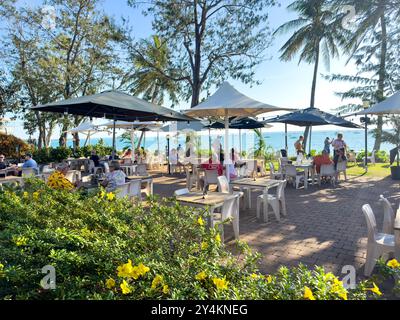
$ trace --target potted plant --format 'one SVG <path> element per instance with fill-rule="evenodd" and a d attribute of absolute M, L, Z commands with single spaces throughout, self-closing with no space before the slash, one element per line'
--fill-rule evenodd
<path fill-rule="evenodd" d="M 400 180 L 400 157 L 399 153 L 400 143 L 400 117 L 396 116 L 390 116 L 387 122 L 389 124 L 394 128 L 390 131 L 386 131 L 382 132 L 382 142 L 384 142 L 392 144 L 396 146 L 396 160 L 396 165 L 392 165 L 393 161 L 394 163 L 394 159 L 392 156 L 392 151 L 391 154 L 390 158 L 391 168 L 391 176 L 393 180 Z"/>

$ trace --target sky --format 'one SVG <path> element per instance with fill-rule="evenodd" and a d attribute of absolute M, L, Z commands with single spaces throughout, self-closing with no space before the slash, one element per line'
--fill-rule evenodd
<path fill-rule="evenodd" d="M 279 50 L 291 34 L 275 37 L 271 47 L 267 48 L 265 55 L 270 58 L 266 60 L 257 67 L 255 79 L 261 81 L 261 85 L 251 87 L 240 82 L 231 79 L 227 80 L 241 92 L 252 98 L 272 105 L 297 109 L 304 108 L 309 106 L 313 67 L 304 63 L 298 65 L 298 57 L 289 62 L 282 62 L 279 58 Z M 126 0 L 103 0 L 101 5 L 106 13 L 118 20 L 122 17 L 128 18 L 132 27 L 135 38 L 147 38 L 153 34 L 151 26 L 151 17 L 142 15 L 141 10 L 129 7 Z M 351 88 L 351 84 L 345 83 L 331 83 L 320 76 L 317 84 L 316 107 L 329 112 L 344 104 L 334 92 L 340 92 Z M 296 18 L 296 14 L 288 11 L 286 7 L 293 1 L 289 0 L 280 0 L 280 6 L 271 8 L 269 21 L 271 29 L 274 30 L 282 24 Z M 319 69 L 320 74 L 338 73 L 345 74 L 354 74 L 357 70 L 352 63 L 346 64 L 347 58 L 343 57 L 331 61 L 330 70 L 326 70 L 322 62 Z M 11 124 L 15 135 L 26 138 L 20 122 Z M 20 4 L 33 6 L 42 4 L 42 0 L 20 0 Z M 271 131 L 283 131 L 283 124 L 275 124 Z M 176 109 L 186 110 L 190 105 L 183 102 Z M 326 126 L 322 128 L 316 128 L 316 130 L 334 130 L 335 127 Z M 303 129 L 289 125 L 289 131 L 298 131 Z M 58 138 L 58 132 L 56 132 L 54 138 Z M 264 116 L 270 117 L 271 113 Z"/>

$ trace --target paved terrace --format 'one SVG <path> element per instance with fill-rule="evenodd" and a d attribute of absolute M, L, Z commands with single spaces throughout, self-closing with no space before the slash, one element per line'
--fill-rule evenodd
<path fill-rule="evenodd" d="M 389 178 L 350 177 L 347 182 L 342 181 L 335 189 L 329 184 L 320 186 L 310 186 L 308 190 L 302 188 L 297 190 L 290 184 L 286 189 L 287 217 L 282 217 L 281 223 L 276 221 L 274 215 L 270 215 L 268 223 L 264 223 L 256 218 L 256 196 L 261 193 L 253 192 L 252 203 L 252 209 L 240 211 L 240 239 L 262 254 L 262 260 L 260 266 L 261 272 L 268 273 L 275 272 L 280 265 L 294 266 L 301 262 L 311 267 L 315 265 L 321 265 L 338 275 L 344 265 L 352 265 L 356 267 L 358 276 L 362 275 L 366 256 L 367 228 L 364 216 L 361 210 L 362 204 L 369 203 L 372 207 L 377 218 L 378 228 L 382 227 L 383 210 L 378 201 L 380 193 L 388 197 L 392 204 L 397 207 L 400 199 L 399 183 L 394 182 Z M 181 175 L 168 176 L 158 173 L 155 177 L 154 192 L 163 196 L 172 197 L 174 190 L 185 187 L 185 177 Z M 235 248 L 231 226 L 225 226 L 225 244 L 234 252 Z"/>

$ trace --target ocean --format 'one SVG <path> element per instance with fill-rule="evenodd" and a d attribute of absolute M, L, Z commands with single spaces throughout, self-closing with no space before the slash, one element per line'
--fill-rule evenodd
<path fill-rule="evenodd" d="M 338 132 L 343 133 L 345 141 L 350 149 L 357 152 L 363 150 L 365 145 L 364 130 L 341 130 L 335 131 L 331 130 L 323 131 L 312 131 L 311 145 L 311 149 L 319 152 L 323 150 L 325 137 L 335 138 Z M 159 140 L 157 140 L 157 134 L 153 132 L 148 132 L 142 143 L 146 149 L 153 151 L 157 150 L 158 144 L 162 151 L 166 149 L 167 144 L 166 133 L 159 133 Z M 275 152 L 285 147 L 285 136 L 284 132 L 268 132 L 264 128 L 263 135 L 268 146 L 272 147 Z M 250 151 L 255 146 L 256 140 L 254 132 L 242 130 L 242 150 Z M 304 131 L 290 131 L 288 134 L 288 141 L 289 155 L 294 155 L 295 151 L 294 146 L 295 142 Z M 184 132 L 178 135 L 172 135 L 170 142 L 170 149 L 177 148 L 180 143 L 184 147 L 186 136 Z M 230 130 L 230 146 L 240 150 L 239 135 L 239 130 Z M 209 138 L 208 131 L 201 131 L 201 149 L 208 149 Z M 112 138 L 108 136 L 100 138 L 95 136 L 91 138 L 91 144 L 96 144 L 101 138 L 107 146 L 112 146 Z M 223 146 L 224 144 L 224 130 L 215 130 L 211 132 L 212 141 L 220 137 Z M 117 150 L 122 150 L 125 146 L 124 142 L 119 138 L 121 134 L 117 132 L 117 138 L 116 142 Z M 368 150 L 371 151 L 374 144 L 374 139 L 371 133 L 368 134 Z M 381 150 L 388 151 L 395 146 L 388 144 L 382 144 Z M 53 140 L 50 146 L 58 147 L 58 140 Z M 85 138 L 81 136 L 81 145 L 83 145 Z M 72 146 L 72 140 L 68 140 L 68 146 Z"/>

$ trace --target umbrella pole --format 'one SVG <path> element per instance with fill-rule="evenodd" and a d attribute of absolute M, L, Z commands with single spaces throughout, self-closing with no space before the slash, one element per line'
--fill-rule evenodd
<path fill-rule="evenodd" d="M 159 138 L 159 129 L 157 132 L 157 144 L 158 156 L 160 153 L 160 146 L 159 141 L 160 143 Z"/>
<path fill-rule="evenodd" d="M 288 140 L 287 123 L 285 123 L 285 150 L 288 151 Z"/>
<path fill-rule="evenodd" d="M 135 134 L 135 130 L 133 129 L 131 130 L 130 131 L 131 147 L 132 152 L 131 153 L 131 159 L 134 160 L 135 150 L 134 146 Z"/>
<path fill-rule="evenodd" d="M 212 129 L 208 128 L 209 145 L 209 157 L 213 156 L 212 155 L 211 148 L 211 130 Z"/>
<path fill-rule="evenodd" d="M 115 158 L 116 139 L 116 122 L 115 117 L 114 115 L 113 124 L 113 134 L 112 149 L 113 149 L 112 154 L 112 160 L 116 159 Z"/>
<path fill-rule="evenodd" d="M 229 164 L 230 164 L 229 147 L 229 123 L 228 110 L 225 110 L 225 146 L 224 159 L 225 165 L 226 175 L 228 182 L 230 181 Z"/>
<path fill-rule="evenodd" d="M 239 143 L 240 157 L 242 153 L 242 138 L 241 129 L 239 129 Z"/>
<path fill-rule="evenodd" d="M 312 136 L 312 126 L 310 126 L 309 137 L 309 154 L 311 154 L 311 150 Z"/>

